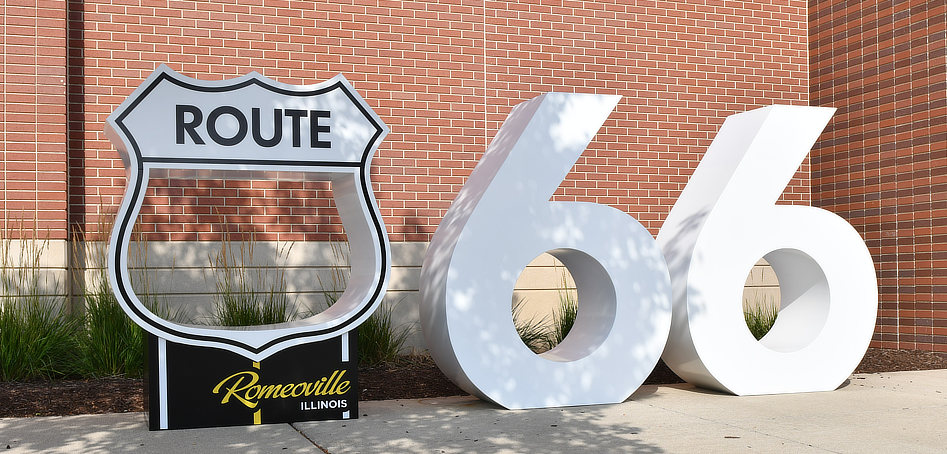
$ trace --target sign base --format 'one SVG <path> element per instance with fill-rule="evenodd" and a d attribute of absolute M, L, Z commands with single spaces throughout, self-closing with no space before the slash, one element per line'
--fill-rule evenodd
<path fill-rule="evenodd" d="M 259 362 L 254 362 L 238 354 L 222 349 L 181 344 L 148 334 L 146 349 L 148 369 L 145 390 L 145 406 L 150 430 L 199 428 L 325 420 L 356 419 L 358 395 L 356 333 L 348 332 L 336 338 L 286 348 Z"/>

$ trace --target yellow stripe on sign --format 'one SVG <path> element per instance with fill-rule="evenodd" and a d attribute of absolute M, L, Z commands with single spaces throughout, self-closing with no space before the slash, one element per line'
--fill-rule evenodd
<path fill-rule="evenodd" d="M 260 409 L 253 413 L 253 424 L 256 425 L 260 425 L 261 423 L 261 409 Z M 260 370 L 260 363 L 258 362 L 253 362 L 252 365 L 253 368 Z"/>

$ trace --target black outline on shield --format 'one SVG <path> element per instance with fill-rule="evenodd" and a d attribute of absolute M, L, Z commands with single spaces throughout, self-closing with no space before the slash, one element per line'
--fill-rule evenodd
<path fill-rule="evenodd" d="M 370 215 L 371 229 L 379 241 L 381 268 L 367 303 L 358 311 L 345 317 L 343 321 L 328 328 L 290 333 L 273 339 L 257 347 L 226 337 L 227 332 L 241 331 L 241 329 L 207 329 L 221 332 L 221 336 L 196 334 L 180 331 L 156 322 L 132 303 L 129 294 L 130 282 L 126 282 L 122 271 L 127 271 L 127 255 L 110 250 L 109 258 L 114 264 L 114 285 L 119 291 L 118 299 L 123 308 L 147 323 L 146 330 L 171 335 L 182 339 L 220 345 L 229 345 L 243 351 L 256 355 L 278 344 L 289 343 L 267 354 L 267 356 L 297 343 L 292 341 L 311 342 L 306 338 L 328 337 L 334 334 L 341 334 L 355 328 L 352 324 L 368 312 L 373 312 L 384 297 L 390 270 L 389 241 L 370 187 L 369 160 L 387 129 L 376 121 L 368 112 L 358 96 L 340 81 L 301 90 L 291 90 L 269 84 L 265 77 L 254 74 L 239 83 L 209 87 L 197 85 L 181 79 L 185 77 L 163 65 L 155 71 L 161 73 L 113 120 L 132 149 L 126 166 L 129 184 L 134 184 L 134 189 L 127 188 L 121 204 L 129 208 L 119 213 L 111 235 L 119 234 L 115 243 L 119 250 L 125 250 L 131 241 L 131 230 L 136 220 L 131 217 L 138 212 L 147 186 L 142 180 L 151 169 L 187 169 L 186 164 L 203 164 L 197 169 L 214 170 L 211 166 L 218 164 L 225 166 L 290 166 L 296 168 L 312 168 L 312 172 L 318 173 L 320 168 L 350 168 L 353 172 L 338 172 L 344 178 L 353 177 L 360 204 Z M 223 92 L 236 90 L 254 84 L 272 92 L 286 96 L 305 97 L 323 94 L 340 89 L 376 130 L 362 152 L 359 162 L 232 159 L 143 157 L 138 144 L 122 121 L 162 81 L 167 81 L 192 91 Z M 160 164 L 172 164 L 166 168 Z"/>

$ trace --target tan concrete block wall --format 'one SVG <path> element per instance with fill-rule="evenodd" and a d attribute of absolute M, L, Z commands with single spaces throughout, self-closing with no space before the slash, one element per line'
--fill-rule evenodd
<path fill-rule="evenodd" d="M 67 265 L 69 258 L 69 244 L 64 240 L 14 240 L 2 239 L 0 243 L 0 274 L 3 280 L 3 292 L 0 296 L 0 304 L 9 296 L 29 291 L 30 283 L 35 280 L 39 294 L 64 297 L 69 290 L 69 276 Z"/>
<path fill-rule="evenodd" d="M 744 288 L 743 297 L 743 301 L 745 305 L 774 305 L 778 307 L 780 303 L 779 286 L 777 275 L 772 268 L 764 259 L 760 259 L 753 267 L 749 274 Z"/>
<path fill-rule="evenodd" d="M 139 296 L 153 295 L 173 312 L 183 311 L 192 322 L 213 323 L 216 272 L 210 263 L 221 247 L 221 242 L 132 242 L 130 262 L 145 265 L 142 269 L 135 266 L 130 270 Z M 325 307 L 324 291 L 343 290 L 333 284 L 333 274 L 339 271 L 347 276 L 349 271 L 344 244 L 324 242 L 258 242 L 254 244 L 253 256 L 244 263 L 251 273 L 260 272 L 269 283 L 275 282 L 281 268 L 290 298 L 300 311 L 318 311 Z M 410 347 L 423 348 L 423 339 L 419 326 L 419 277 L 427 242 L 399 242 L 391 244 L 392 262 L 391 279 L 383 304 L 394 306 L 393 318 L 398 325 L 410 326 L 414 333 L 409 340 Z M 511 301 L 525 300 L 521 315 L 526 319 L 545 319 L 549 322 L 563 292 L 575 293 L 575 284 L 564 265 L 549 254 L 543 254 L 530 263 L 518 279 Z M 73 283 L 72 292 L 81 293 L 83 286 L 91 289 L 104 274 L 106 244 L 102 242 L 87 242 L 74 247 L 65 241 L 47 241 L 41 255 L 38 269 L 45 293 L 66 297 L 71 280 L 66 266 L 71 256 L 87 266 L 82 282 Z M 775 272 L 761 259 L 749 274 L 744 294 L 744 302 L 778 304 L 778 283 Z M 20 257 L 25 244 L 14 239 L 7 250 L 9 258 Z M 19 261 L 9 259 L 3 272 L 11 273 Z M 231 245 L 234 254 L 240 254 L 239 242 Z"/>

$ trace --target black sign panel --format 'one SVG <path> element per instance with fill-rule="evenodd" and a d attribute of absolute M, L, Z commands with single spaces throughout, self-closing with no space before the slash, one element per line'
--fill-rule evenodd
<path fill-rule="evenodd" d="M 348 343 L 341 337 L 286 348 L 259 362 L 255 362 L 227 350 L 174 343 L 149 335 L 149 377 L 147 402 L 150 430 L 176 429 L 357 418 L 357 373 L 356 334 L 347 332 Z"/>

